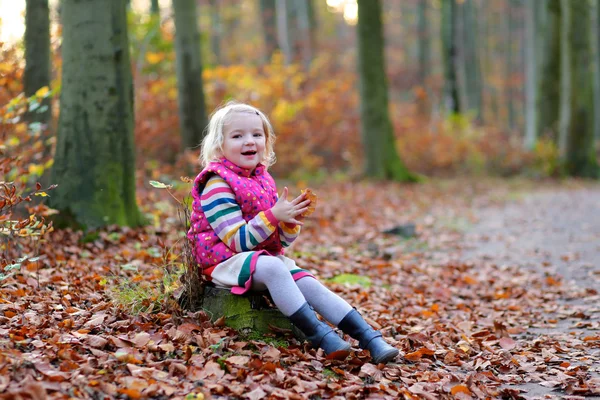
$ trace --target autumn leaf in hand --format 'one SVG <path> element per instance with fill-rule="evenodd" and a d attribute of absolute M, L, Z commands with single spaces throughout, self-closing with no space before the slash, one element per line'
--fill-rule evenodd
<path fill-rule="evenodd" d="M 306 199 L 310 200 L 310 203 L 307 210 L 302 214 L 302 217 L 306 217 L 310 215 L 315 211 L 317 202 L 317 195 L 309 188 L 306 189 L 301 191 L 306 195 Z"/>

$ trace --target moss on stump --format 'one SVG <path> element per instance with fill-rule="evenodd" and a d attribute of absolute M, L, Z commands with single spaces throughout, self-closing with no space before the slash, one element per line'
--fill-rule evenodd
<path fill-rule="evenodd" d="M 277 309 L 270 305 L 267 299 L 269 292 L 249 292 L 243 295 L 234 295 L 227 289 L 205 286 L 201 305 L 192 306 L 193 311 L 201 309 L 207 312 L 213 322 L 224 316 L 225 325 L 234 329 L 243 335 L 261 335 L 289 329 L 297 338 L 303 338 L 302 333 L 291 324 L 290 320 Z"/>

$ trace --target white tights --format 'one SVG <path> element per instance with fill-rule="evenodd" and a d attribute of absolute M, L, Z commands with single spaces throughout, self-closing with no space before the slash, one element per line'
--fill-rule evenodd
<path fill-rule="evenodd" d="M 295 281 L 282 261 L 275 257 L 261 255 L 258 259 L 253 277 L 252 290 L 260 291 L 268 289 L 275 304 L 284 315 L 290 316 L 306 302 L 328 321 L 337 326 L 342 319 L 352 310 L 351 306 L 339 296 L 331 291 L 314 278 L 307 276 Z"/>

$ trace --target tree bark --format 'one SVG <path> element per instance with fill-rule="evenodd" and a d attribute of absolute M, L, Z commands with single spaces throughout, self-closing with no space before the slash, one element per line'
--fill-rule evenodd
<path fill-rule="evenodd" d="M 301 49 L 302 60 L 305 70 L 309 70 L 313 57 L 313 49 L 314 45 L 313 40 L 313 27 L 311 24 L 311 6 L 309 0 L 302 0 L 296 3 L 297 11 L 297 17 L 299 36 L 301 39 L 298 44 Z"/>
<path fill-rule="evenodd" d="M 160 9 L 159 0 L 151 0 L 151 7 L 150 11 L 152 15 L 155 15 L 159 16 L 160 14 Z"/>
<path fill-rule="evenodd" d="M 542 60 L 540 60 L 540 76 L 538 81 L 537 112 L 537 138 L 548 134 L 557 144 L 558 142 L 560 100 L 561 62 L 561 13 L 560 0 L 546 0 L 546 17 L 544 26 L 540 30 L 543 34 L 542 49 Z"/>
<path fill-rule="evenodd" d="M 560 0 L 561 12 L 561 29 L 560 42 L 561 46 L 560 57 L 560 105 L 559 122 L 558 145 L 560 156 L 563 161 L 566 159 L 567 147 L 567 140 L 571 123 L 571 81 L 572 77 L 571 72 L 570 54 L 571 18 L 570 16 L 571 10 L 568 4 L 570 0 Z"/>
<path fill-rule="evenodd" d="M 593 87 L 590 83 L 593 78 L 593 64 L 591 52 L 590 33 L 590 3 L 586 1 L 577 1 L 561 0 L 563 16 L 563 35 L 562 68 L 561 78 L 565 78 L 566 84 L 561 86 L 561 116 L 560 149 L 567 175 L 591 178 L 600 178 L 594 143 Z"/>
<path fill-rule="evenodd" d="M 296 3 L 288 0 L 277 0 L 276 6 L 277 26 L 279 48 L 281 49 L 284 57 L 284 62 L 288 65 L 296 61 L 297 51 L 297 39 L 298 41 L 296 18 Z"/>
<path fill-rule="evenodd" d="M 175 20 L 175 28 L 176 72 L 178 84 L 178 104 L 180 123 L 182 151 L 198 146 L 203 138 L 203 132 L 207 124 L 207 116 L 205 106 L 205 100 L 202 76 L 202 68 L 200 35 L 198 27 L 196 4 L 195 0 L 173 0 L 173 5 Z"/>
<path fill-rule="evenodd" d="M 431 43 L 428 26 L 430 22 L 429 20 L 428 5 L 429 0 L 419 0 L 417 21 L 418 25 L 418 74 L 419 84 L 422 88 L 425 94 L 418 99 L 418 108 L 421 115 L 429 114 L 431 93 L 429 89 L 429 78 L 431 74 Z"/>
<path fill-rule="evenodd" d="M 265 51 L 265 58 L 266 62 L 270 62 L 274 52 L 279 49 L 277 38 L 276 11 L 276 0 L 260 0 L 260 14 L 263 32 Z"/>
<path fill-rule="evenodd" d="M 537 50 L 536 41 L 536 15 L 535 8 L 538 6 L 532 1 L 525 3 L 525 11 L 526 15 L 525 26 L 526 33 L 525 42 L 525 59 L 526 69 L 525 73 L 526 77 L 525 100 L 526 127 L 524 141 L 524 145 L 525 149 L 532 150 L 536 144 L 537 124 L 537 114 L 536 110 L 537 98 L 537 59 L 536 54 Z"/>
<path fill-rule="evenodd" d="M 467 0 L 462 4 L 463 12 L 463 24 L 464 62 L 464 66 L 467 78 L 465 83 L 467 99 L 467 110 L 475 112 L 475 117 L 478 121 L 482 121 L 483 117 L 482 110 L 482 79 L 479 52 L 477 46 L 477 38 L 479 34 L 477 27 L 477 12 L 474 0 Z"/>
<path fill-rule="evenodd" d="M 388 111 L 388 102 L 387 81 L 385 71 L 383 29 L 381 21 L 381 6 L 379 0 L 358 0 L 358 61 L 360 85 L 361 112 L 361 127 L 365 157 L 365 175 L 377 179 L 391 179 L 401 181 L 415 181 L 417 177 L 409 172 L 398 155 L 393 130 Z"/>
<path fill-rule="evenodd" d="M 461 113 L 461 106 L 459 97 L 456 67 L 455 69 L 457 53 L 454 33 L 455 29 L 456 16 L 455 7 L 455 0 L 442 0 L 441 32 L 444 73 L 444 103 L 447 110 L 452 113 Z"/>
<path fill-rule="evenodd" d="M 216 64 L 222 64 L 221 39 L 222 33 L 222 23 L 219 8 L 219 4 L 217 0 L 209 0 L 210 5 L 211 25 L 211 30 L 210 39 L 211 47 L 215 60 Z"/>
<path fill-rule="evenodd" d="M 25 24 L 26 24 L 24 37 L 25 51 L 25 67 L 23 81 L 25 95 L 28 97 L 32 96 L 41 88 L 50 86 L 51 76 L 50 35 L 50 30 L 49 7 L 48 0 L 26 0 Z M 51 106 L 50 99 L 45 99 L 38 108 L 27 113 L 25 118 L 29 122 L 36 122 L 48 126 L 51 120 Z"/>
<path fill-rule="evenodd" d="M 142 217 L 136 205 L 135 188 L 135 163 L 133 129 L 133 93 L 127 29 L 125 0 L 106 1 L 102 0 L 63 0 L 63 32 L 62 55 L 63 59 L 61 104 L 55 157 L 51 181 L 59 185 L 50 199 L 50 205 L 60 211 L 55 225 L 94 229 L 112 224 L 132 226 L 142 225 Z"/>
<path fill-rule="evenodd" d="M 596 141 L 600 141 L 600 2 L 597 0 L 593 0 L 592 5 L 593 5 L 593 9 L 591 13 L 591 27 L 592 25 L 591 37 L 593 52 L 593 68 L 594 108 L 594 137 Z"/>

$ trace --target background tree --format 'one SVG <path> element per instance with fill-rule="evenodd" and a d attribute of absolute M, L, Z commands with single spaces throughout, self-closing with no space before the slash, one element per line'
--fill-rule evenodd
<path fill-rule="evenodd" d="M 594 136 L 596 141 L 600 141 L 600 2 L 597 0 L 592 1 L 591 23 L 592 31 L 591 35 L 594 72 L 593 84 L 594 92 Z"/>
<path fill-rule="evenodd" d="M 159 15 L 160 13 L 160 9 L 159 0 L 151 0 L 151 8 L 150 10 L 152 15 Z"/>
<path fill-rule="evenodd" d="M 285 63 L 290 65 L 293 61 L 294 57 L 294 50 L 295 44 L 294 39 L 296 35 L 294 16 L 294 4 L 287 0 L 276 0 L 276 18 L 277 34 L 279 46 L 283 54 Z"/>
<path fill-rule="evenodd" d="M 526 18 L 525 22 L 526 34 L 525 47 L 526 45 L 525 58 L 526 82 L 525 96 L 526 98 L 525 104 L 526 108 L 526 125 L 524 145 L 526 149 L 532 150 L 536 142 L 537 130 L 537 113 L 536 109 L 537 101 L 537 60 L 536 31 L 537 27 L 536 18 L 536 2 L 526 2 Z"/>
<path fill-rule="evenodd" d="M 219 2 L 216 0 L 209 0 L 210 8 L 211 29 L 210 36 L 210 40 L 211 48 L 215 61 L 218 65 L 222 63 L 221 38 L 223 33 L 221 17 L 219 7 Z"/>
<path fill-rule="evenodd" d="M 276 10 L 276 0 L 260 0 L 260 17 L 264 42 L 265 59 L 268 63 L 270 61 L 274 52 L 279 49 L 277 37 Z"/>
<path fill-rule="evenodd" d="M 429 110 L 427 106 L 429 102 L 429 99 L 432 94 L 429 89 L 429 85 L 428 81 L 431 75 L 431 41 L 428 27 L 430 23 L 428 16 L 429 11 L 429 0 L 419 0 L 417 21 L 418 27 L 418 80 L 423 92 L 419 98 L 419 112 L 424 115 L 428 113 Z"/>
<path fill-rule="evenodd" d="M 198 26 L 196 0 L 173 0 L 173 5 L 175 20 L 175 35 L 176 69 L 178 93 L 178 106 L 180 122 L 180 128 L 183 150 L 189 149 L 199 145 L 203 136 L 203 132 L 207 124 L 207 120 L 204 91 L 202 76 L 202 68 L 200 37 Z"/>
<path fill-rule="evenodd" d="M 57 143 L 51 181 L 60 184 L 51 197 L 51 206 L 61 211 L 57 225 L 90 228 L 96 228 L 112 224 L 135 226 L 142 224 L 142 217 L 136 205 L 134 163 L 132 79 L 130 63 L 125 0 L 116 0 L 108 2 L 101 0 L 64 0 L 62 4 L 63 30 L 62 55 L 63 61 L 61 102 Z M 90 14 L 94 16 L 94 23 L 89 23 Z"/>
<path fill-rule="evenodd" d="M 591 11 L 590 2 L 561 0 L 562 23 L 561 28 L 561 100 L 559 146 L 560 154 L 568 175 L 595 178 L 599 177 L 599 172 L 594 143 L 593 85 L 589 84 L 593 81 L 593 62 L 590 29 L 591 22 L 590 15 Z"/>
<path fill-rule="evenodd" d="M 416 177 L 409 172 L 398 155 L 393 130 L 389 116 L 388 104 L 387 81 L 385 71 L 383 29 L 381 21 L 381 6 L 379 0 L 358 0 L 358 64 L 360 84 L 361 126 L 365 159 L 365 175 L 371 177 L 379 179 L 391 179 L 401 181 L 415 181 Z"/>
<path fill-rule="evenodd" d="M 28 97 L 34 95 L 41 87 L 50 87 L 51 75 L 50 40 L 50 28 L 49 7 L 48 0 L 26 0 L 24 45 L 25 43 L 25 67 L 23 79 L 24 94 Z M 29 122 L 38 122 L 49 126 L 51 118 L 51 104 L 48 98 L 42 102 L 41 107 L 28 113 L 26 117 Z"/>
<path fill-rule="evenodd" d="M 444 77 L 443 102 L 447 111 L 454 113 L 460 113 L 463 105 L 460 102 L 456 67 L 457 63 L 457 48 L 455 31 L 456 29 L 457 17 L 455 0 L 442 0 L 441 13 L 441 31 L 442 53 Z"/>
<path fill-rule="evenodd" d="M 560 95 L 560 87 L 561 39 L 561 11 L 560 0 L 546 0 L 539 5 L 544 8 L 542 22 L 537 32 L 540 37 L 541 48 L 542 46 L 540 65 L 540 75 L 537 86 L 538 93 L 537 98 L 537 138 L 548 134 L 554 141 L 558 142 L 558 123 Z"/>

